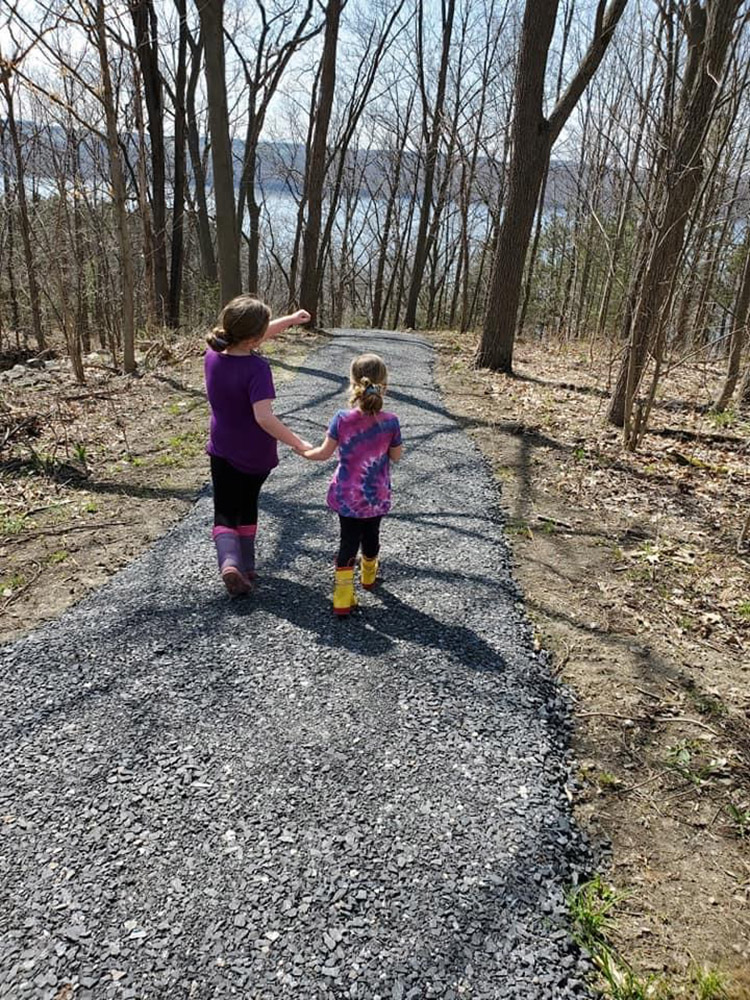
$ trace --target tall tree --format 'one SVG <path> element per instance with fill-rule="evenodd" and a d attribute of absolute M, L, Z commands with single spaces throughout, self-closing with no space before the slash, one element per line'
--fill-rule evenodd
<path fill-rule="evenodd" d="M 742 353 L 747 339 L 748 322 L 750 318 L 750 227 L 745 238 L 745 262 L 733 309 L 728 366 L 725 381 L 713 405 L 714 411 L 721 412 L 725 410 L 734 393 L 740 374 Z"/>
<path fill-rule="evenodd" d="M 16 191 L 19 207 L 21 236 L 25 262 L 32 322 L 32 329 L 39 351 L 45 350 L 46 345 L 41 316 L 40 292 L 34 256 L 30 217 L 26 189 L 26 174 L 21 145 L 21 137 L 15 113 L 13 90 L 11 86 L 11 78 L 10 64 L 6 67 L 4 63 L 0 63 L 0 77 L 5 98 L 7 113 L 7 126 L 13 151 L 16 177 Z"/>
<path fill-rule="evenodd" d="M 424 27 L 424 0 L 418 0 L 417 27 L 417 72 L 422 99 L 423 137 L 426 147 L 420 217 L 413 257 L 412 272 L 404 320 L 406 327 L 415 328 L 419 294 L 422 285 L 428 252 L 428 234 L 439 148 L 443 130 L 443 120 L 445 97 L 455 10 L 455 0 L 441 0 L 442 47 L 435 100 L 431 113 L 425 77 Z"/>
<path fill-rule="evenodd" d="M 248 288 L 254 292 L 258 290 L 258 279 L 261 207 L 256 195 L 256 173 L 258 162 L 258 146 L 270 104 L 281 82 L 283 74 L 294 54 L 307 41 L 321 30 L 322 24 L 306 31 L 312 16 L 313 0 L 308 0 L 291 37 L 285 37 L 289 24 L 290 11 L 285 7 L 269 12 L 263 0 L 256 0 L 260 17 L 260 31 L 255 33 L 255 51 L 251 59 L 245 56 L 242 45 L 233 40 L 232 44 L 241 63 L 247 89 L 247 118 L 242 171 L 239 184 L 237 214 L 238 240 L 241 236 L 246 204 L 249 218 L 248 251 Z"/>
<path fill-rule="evenodd" d="M 512 154 L 509 166 L 507 197 L 495 247 L 484 325 L 476 361 L 479 366 L 512 373 L 513 352 L 524 267 L 531 236 L 536 206 L 553 145 L 603 58 L 628 0 L 598 0 L 592 39 L 570 82 L 548 118 L 544 113 L 544 87 L 549 50 L 554 31 L 559 0 L 526 0 L 515 83 L 515 110 L 511 133 Z"/>
<path fill-rule="evenodd" d="M 169 326 L 176 329 L 179 325 L 184 259 L 184 224 L 186 181 L 186 135 L 187 131 L 186 102 L 187 55 L 188 37 L 186 0 L 175 0 L 179 18 L 178 37 L 178 58 L 174 92 L 172 99 L 174 110 L 174 164 L 172 218 L 172 231 L 168 305 L 166 318 Z"/>
<path fill-rule="evenodd" d="M 625 335 L 629 347 L 623 357 L 608 413 L 609 422 L 625 428 L 629 445 L 634 447 L 639 434 L 629 435 L 628 430 L 635 395 L 645 367 L 650 346 L 661 340 L 665 332 L 674 296 L 675 283 L 672 279 L 683 251 L 686 227 L 704 175 L 702 152 L 713 115 L 714 105 L 722 80 L 726 56 L 732 40 L 741 0 L 691 0 L 683 19 L 687 39 L 687 51 L 677 115 L 676 138 L 660 178 L 659 209 L 636 272 L 640 279 L 632 288 L 625 318 Z"/>
<path fill-rule="evenodd" d="M 187 28 L 187 39 L 191 54 L 190 71 L 188 77 L 185 99 L 187 134 L 187 142 L 194 187 L 194 197 L 198 239 L 201 261 L 202 276 L 212 285 L 218 284 L 218 273 L 209 217 L 207 195 L 207 185 L 201 147 L 201 136 L 196 108 L 196 94 L 200 80 L 203 58 L 203 44 L 202 37 L 195 38 Z"/>
<path fill-rule="evenodd" d="M 311 315 L 310 326 L 316 325 L 321 278 L 318 263 L 318 254 L 321 230 L 323 191 L 327 160 L 327 139 L 335 88 L 336 72 L 336 59 L 340 19 L 347 0 L 329 0 L 326 9 L 326 21 L 314 129 L 307 157 L 305 190 L 307 209 L 302 248 L 302 265 L 300 283 L 300 302 Z"/>
<path fill-rule="evenodd" d="M 164 108 L 162 75 L 159 66 L 158 22 L 153 0 L 128 0 L 134 31 L 136 52 L 140 68 L 147 114 L 151 176 L 151 189 L 149 203 L 153 224 L 153 258 L 151 271 L 153 283 L 153 300 L 156 310 L 156 320 L 163 325 L 167 318 L 169 294 L 167 270 L 166 225 L 166 185 L 165 180 L 166 158 L 164 135 Z"/>
<path fill-rule="evenodd" d="M 223 16 L 224 0 L 196 0 L 205 55 L 205 73 L 213 174 L 213 186 L 216 212 L 217 244 L 221 305 L 240 293 L 242 288 L 234 190 L 233 152 L 230 134 L 226 83 Z"/>
<path fill-rule="evenodd" d="M 118 128 L 117 111 L 108 51 L 105 0 L 97 0 L 94 10 L 93 34 L 99 57 L 102 100 L 105 115 L 107 148 L 113 204 L 116 218 L 122 276 L 122 298 L 121 302 L 123 361 L 125 373 L 132 373 L 136 369 L 135 353 L 134 274 L 132 251 L 128 226 L 126 190 Z"/>

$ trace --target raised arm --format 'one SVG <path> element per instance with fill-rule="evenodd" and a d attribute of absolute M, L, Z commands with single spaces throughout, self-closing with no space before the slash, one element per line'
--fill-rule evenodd
<path fill-rule="evenodd" d="M 333 455 L 338 445 L 337 441 L 327 434 L 323 442 L 320 446 L 306 450 L 302 453 L 304 458 L 314 461 L 321 461 L 326 460 Z"/>
<path fill-rule="evenodd" d="M 273 412 L 272 399 L 264 399 L 253 404 L 253 411 L 255 419 L 259 426 L 274 438 L 299 452 L 304 452 L 312 448 L 309 442 L 299 437 L 284 424 Z"/>
<path fill-rule="evenodd" d="M 304 325 L 310 321 L 310 315 L 305 309 L 300 309 L 294 313 L 271 320 L 263 339 L 265 340 L 274 338 L 291 326 L 300 325 Z"/>

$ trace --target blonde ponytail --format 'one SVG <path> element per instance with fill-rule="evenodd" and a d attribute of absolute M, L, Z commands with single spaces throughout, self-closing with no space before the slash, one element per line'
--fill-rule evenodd
<path fill-rule="evenodd" d="M 350 405 L 359 407 L 362 412 L 370 414 L 377 414 L 383 407 L 383 397 L 387 384 L 387 369 L 381 358 L 374 354 L 367 354 L 359 357 L 352 362 L 350 373 L 351 392 L 350 397 Z"/>

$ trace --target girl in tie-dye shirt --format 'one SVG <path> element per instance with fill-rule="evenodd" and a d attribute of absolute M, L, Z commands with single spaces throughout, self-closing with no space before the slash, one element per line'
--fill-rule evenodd
<path fill-rule="evenodd" d="M 395 414 L 382 410 L 387 384 L 387 369 L 381 357 L 366 353 L 352 362 L 350 373 L 350 409 L 338 411 L 331 421 L 325 439 L 319 447 L 303 452 L 305 458 L 325 461 L 339 448 L 339 462 L 328 490 L 327 505 L 338 514 L 340 523 L 340 542 L 337 556 L 333 606 L 335 614 L 346 615 L 357 602 L 354 593 L 354 568 L 357 554 L 361 547 L 361 584 L 368 590 L 375 585 L 378 569 L 380 519 L 389 511 L 391 503 L 390 461 L 399 461 L 402 451 L 400 424 Z"/>

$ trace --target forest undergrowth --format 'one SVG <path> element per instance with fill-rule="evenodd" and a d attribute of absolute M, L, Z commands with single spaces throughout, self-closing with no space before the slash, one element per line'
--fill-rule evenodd
<path fill-rule="evenodd" d="M 70 363 L 48 356 L 46 363 L 9 353 L 0 380 L 0 642 L 9 640 L 56 616 L 134 558 L 185 513 L 209 478 L 205 446 L 209 413 L 203 389 L 203 349 L 201 333 L 173 341 L 142 340 L 138 347 L 139 373 L 135 377 L 118 374 L 105 354 L 90 354 L 85 363 L 86 385 L 76 383 Z M 265 355 L 280 363 L 273 372 L 277 384 L 293 376 L 293 369 L 321 339 L 320 335 L 294 329 L 264 348 Z"/>
<path fill-rule="evenodd" d="M 713 415 L 709 404 L 723 377 L 723 365 L 686 364 L 676 368 L 657 402 L 648 433 L 638 453 L 624 451 L 619 432 L 604 422 L 611 372 L 616 363 L 584 343 L 519 343 L 513 378 L 474 368 L 475 337 L 436 333 L 439 350 L 438 378 L 448 406 L 483 450 L 501 484 L 517 572 L 540 645 L 551 652 L 554 669 L 571 688 L 576 700 L 577 814 L 597 847 L 599 869 L 586 895 L 571 901 L 574 917 L 602 922 L 603 933 L 585 940 L 595 956 L 605 994 L 613 998 L 750 997 L 750 559 L 737 545 L 750 500 L 750 420 L 731 411 Z"/>

